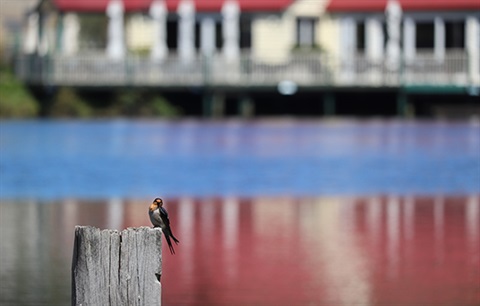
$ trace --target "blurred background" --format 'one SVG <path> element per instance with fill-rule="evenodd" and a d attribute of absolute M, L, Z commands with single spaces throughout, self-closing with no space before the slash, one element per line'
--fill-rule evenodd
<path fill-rule="evenodd" d="M 163 246 L 162 304 L 168 305 L 479 305 L 480 301 L 480 6 L 476 0 L 443 1 L 254 0 L 0 0 L 0 305 L 70 305 L 70 272 L 75 224 L 117 229 L 150 225 L 147 209 L 154 197 L 163 197 L 179 244 L 174 256 Z"/>

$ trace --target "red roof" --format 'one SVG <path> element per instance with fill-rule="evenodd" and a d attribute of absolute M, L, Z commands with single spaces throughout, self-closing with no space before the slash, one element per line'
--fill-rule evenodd
<path fill-rule="evenodd" d="M 476 10 L 480 9 L 480 0 L 399 0 L 402 10 L 407 11 L 420 11 L 461 10 Z M 328 11 L 333 12 L 356 12 L 379 11 L 384 11 L 387 4 L 387 0 L 331 0 L 327 8 Z"/>
<path fill-rule="evenodd" d="M 53 0 L 54 4 L 62 11 L 98 12 L 104 12 L 110 0 Z M 248 11 L 252 12 L 257 11 L 280 11 L 285 9 L 295 0 L 237 0 L 242 11 Z M 195 6 L 197 11 L 220 11 L 225 0 L 194 0 Z M 145 11 L 149 9 L 150 5 L 153 0 L 123 0 L 125 10 L 130 12 L 133 11 Z M 181 0 L 166 0 L 168 11 L 176 11 L 178 4 Z"/>

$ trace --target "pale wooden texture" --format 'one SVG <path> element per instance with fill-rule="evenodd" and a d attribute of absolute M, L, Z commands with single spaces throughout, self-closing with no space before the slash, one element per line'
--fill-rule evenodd
<path fill-rule="evenodd" d="M 161 305 L 161 287 L 160 280 L 162 259 L 161 254 L 161 229 L 144 227 L 136 228 L 129 228 L 120 232 L 115 230 L 102 230 L 93 227 L 77 226 L 75 230 L 75 239 L 72 266 L 72 305 L 93 306 L 116 305 Z"/>

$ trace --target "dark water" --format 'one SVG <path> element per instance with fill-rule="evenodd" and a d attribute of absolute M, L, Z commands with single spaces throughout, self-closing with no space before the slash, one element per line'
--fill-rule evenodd
<path fill-rule="evenodd" d="M 480 125 L 476 123 L 406 122 L 303 122 L 285 120 L 272 122 L 126 121 L 48 121 L 0 122 L 0 305 L 68 305 L 70 301 L 70 273 L 74 227 L 78 224 L 117 229 L 150 225 L 146 210 L 153 197 L 163 195 L 176 233 L 181 242 L 175 256 L 170 255 L 164 245 L 162 287 L 163 305 L 480 305 Z"/>

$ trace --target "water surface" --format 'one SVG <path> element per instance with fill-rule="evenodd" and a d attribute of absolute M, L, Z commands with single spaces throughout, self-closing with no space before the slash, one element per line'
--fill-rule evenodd
<path fill-rule="evenodd" d="M 170 214 L 174 232 L 181 242 L 176 248 L 176 255 L 170 255 L 165 243 L 163 247 L 162 297 L 164 305 L 418 305 L 479 305 L 480 298 L 480 195 L 464 197 L 409 197 L 387 196 L 355 197 L 330 197 L 184 198 L 166 198 L 165 202 Z M 86 201 L 69 200 L 45 203 L 14 201 L 3 201 L 0 205 L 1 274 L 0 299 L 1 305 L 68 305 L 70 300 L 70 268 L 72 255 L 74 226 L 79 224 L 118 229 L 150 225 L 146 211 L 150 199 L 124 200 L 113 199 L 109 201 Z"/>
<path fill-rule="evenodd" d="M 162 299 L 166 305 L 480 305 L 480 124 L 473 122 L 330 121 L 326 122 L 285 120 L 277 121 L 144 121 L 0 121 L 0 305 L 68 305 L 70 301 L 70 272 L 75 224 L 117 229 L 150 225 L 146 209 L 155 196 L 164 197 L 175 232 L 181 242 L 174 257 L 163 247 Z"/>
<path fill-rule="evenodd" d="M 134 197 L 161 194 L 165 196 L 203 196 L 322 195 L 327 194 L 346 195 L 389 193 L 404 194 L 460 194 L 480 192 L 480 124 L 473 123 L 349 121 L 339 122 L 292 121 L 267 122 L 135 121 L 49 121 L 0 122 L 0 198 L 20 199 L 27 198 L 55 199 L 67 197 L 88 198 Z"/>

